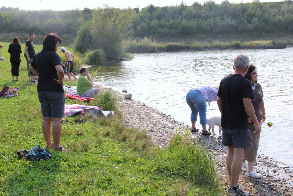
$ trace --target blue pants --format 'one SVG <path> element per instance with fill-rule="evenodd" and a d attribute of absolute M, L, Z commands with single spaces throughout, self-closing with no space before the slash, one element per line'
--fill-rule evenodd
<path fill-rule="evenodd" d="M 196 123 L 198 114 L 199 112 L 200 120 L 200 124 L 205 125 L 206 125 L 206 115 L 207 107 L 205 98 L 203 96 L 200 91 L 196 90 L 190 90 L 186 96 L 186 101 L 189 106 L 190 107 L 192 112 L 191 115 L 191 121 Z"/>

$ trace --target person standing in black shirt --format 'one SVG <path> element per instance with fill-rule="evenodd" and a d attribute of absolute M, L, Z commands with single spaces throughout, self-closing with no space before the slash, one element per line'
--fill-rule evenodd
<path fill-rule="evenodd" d="M 12 43 L 9 46 L 8 52 L 10 53 L 11 70 L 12 78 L 13 81 L 18 81 L 19 72 L 20 62 L 21 62 L 20 55 L 22 53 L 18 38 L 14 38 Z"/>
<path fill-rule="evenodd" d="M 230 186 L 229 189 L 229 193 L 233 193 L 239 195 L 247 195 L 244 191 L 239 188 L 238 182 L 244 157 L 244 150 L 247 146 L 249 137 L 248 126 L 248 120 L 253 123 L 256 132 L 260 132 L 260 126 L 255 114 L 254 108 L 252 104 L 253 94 L 252 88 L 250 82 L 245 78 L 245 74 L 247 73 L 249 65 L 249 57 L 242 55 L 235 57 L 234 64 L 234 69 L 235 73 L 226 77 L 221 81 L 218 93 L 218 106 L 222 116 L 222 120 L 221 124 L 223 129 L 223 145 L 228 146 L 228 154 L 226 160 Z"/>
<path fill-rule="evenodd" d="M 32 70 L 31 64 L 35 56 L 35 51 L 33 43 L 34 38 L 35 40 L 35 35 L 30 33 L 29 38 L 26 42 L 25 47 L 26 45 L 25 50 L 25 51 L 24 55 L 27 62 L 27 69 L 28 73 L 29 81 L 32 81 L 36 80 L 35 73 L 33 73 L 33 68 Z"/>
<path fill-rule="evenodd" d="M 47 146 L 47 148 L 51 148 L 60 151 L 63 149 L 60 145 L 61 131 L 61 121 L 64 115 L 64 94 L 63 85 L 64 73 L 60 58 L 56 52 L 57 50 L 57 44 L 61 42 L 61 40 L 57 34 L 49 33 L 45 38 L 43 42 L 43 49 L 34 59 L 32 66 L 36 71 L 39 75 L 37 88 L 39 100 L 41 104 L 41 109 L 43 117 L 43 130 L 44 136 Z M 51 124 L 53 131 L 53 145 L 51 142 Z"/>

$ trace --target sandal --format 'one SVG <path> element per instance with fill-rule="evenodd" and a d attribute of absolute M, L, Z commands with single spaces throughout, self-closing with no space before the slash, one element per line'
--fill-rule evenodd
<path fill-rule="evenodd" d="M 60 146 L 58 147 L 54 147 L 54 150 L 57 151 L 61 152 L 65 152 L 66 150 L 64 147 Z"/>
<path fill-rule="evenodd" d="M 202 135 L 205 136 L 210 136 L 212 134 L 206 130 L 202 130 Z"/>
<path fill-rule="evenodd" d="M 193 133 L 197 133 L 199 130 L 200 129 L 192 128 L 191 129 L 192 134 Z"/>

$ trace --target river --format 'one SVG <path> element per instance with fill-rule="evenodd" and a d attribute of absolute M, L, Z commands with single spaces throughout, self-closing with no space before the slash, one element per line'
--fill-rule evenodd
<path fill-rule="evenodd" d="M 240 54 L 248 55 L 252 63 L 258 67 L 258 79 L 263 88 L 267 117 L 267 122 L 272 122 L 274 126 L 270 127 L 264 124 L 262 130 L 259 153 L 285 163 L 293 168 L 293 82 L 290 81 L 293 79 L 293 48 L 285 49 L 257 50 L 234 50 L 212 51 L 190 52 L 163 53 L 153 54 L 135 54 L 133 60 L 123 62 L 121 66 L 104 67 L 99 69 L 97 75 L 97 80 L 107 86 L 110 86 L 118 90 L 126 89 L 133 94 L 133 98 L 142 102 L 172 116 L 177 120 L 182 122 L 189 123 L 190 115 L 190 110 L 185 101 L 185 96 L 189 89 L 204 86 L 211 86 L 218 87 L 219 83 L 223 77 L 232 72 L 233 61 L 234 57 Z M 208 108 L 208 117 L 220 115 L 218 111 L 216 103 L 212 103 Z"/>

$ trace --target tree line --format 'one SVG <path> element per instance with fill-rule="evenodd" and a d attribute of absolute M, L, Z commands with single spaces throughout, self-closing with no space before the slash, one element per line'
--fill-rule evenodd
<path fill-rule="evenodd" d="M 227 1 L 217 4 L 212 1 L 209 1 L 203 4 L 194 3 L 191 7 L 183 4 L 176 6 L 156 7 L 152 5 L 142 9 L 131 9 L 134 18 L 128 21 L 119 21 L 124 23 L 129 21 L 128 28 L 128 34 L 135 38 L 152 37 L 150 38 L 191 36 L 201 34 L 226 34 L 251 33 L 255 34 L 268 33 L 287 33 L 289 34 L 293 32 L 293 2 L 289 1 L 276 3 L 262 3 L 258 2 L 241 4 L 232 4 Z M 91 20 L 91 15 L 93 10 L 88 9 L 81 11 L 76 10 L 70 11 L 26 11 L 10 8 L 0 8 L 0 33 L 8 33 L 13 32 L 26 33 L 33 32 L 41 34 L 50 31 L 68 35 L 70 40 L 74 40 L 84 21 Z M 119 11 L 124 12 L 124 10 Z"/>
<path fill-rule="evenodd" d="M 133 24 L 133 32 L 136 37 L 153 37 L 155 38 L 169 36 L 169 37 L 176 36 L 174 37 L 203 34 L 227 34 L 250 33 L 256 34 L 269 33 L 293 33 L 293 3 L 290 1 L 279 3 L 262 3 L 258 2 L 242 4 L 232 4 L 227 1 L 217 4 L 211 1 L 208 1 L 202 5 L 195 2 L 192 6 L 186 6 L 183 4 L 177 7 L 158 7 L 150 6 L 141 10 Z"/>
<path fill-rule="evenodd" d="M 96 50 L 90 59 L 100 59 L 115 60 L 123 58 L 123 53 L 122 40 L 137 40 L 147 38 L 154 40 L 159 40 L 168 38 L 168 41 L 176 40 L 187 37 L 194 37 L 203 35 L 210 37 L 221 35 L 228 37 L 230 35 L 258 35 L 259 38 L 264 34 L 272 34 L 278 36 L 280 33 L 289 35 L 293 33 L 293 2 L 289 1 L 274 3 L 261 3 L 256 1 L 252 3 L 231 4 L 227 0 L 218 5 L 211 0 L 203 4 L 195 3 L 189 7 L 185 5 L 158 7 L 151 5 L 142 9 L 120 9 L 114 8 L 94 9 L 90 9 L 66 11 L 27 11 L 11 8 L 0 8 L 0 41 L 6 41 L 11 40 L 13 35 L 17 35 L 22 38 L 31 33 L 42 35 L 48 32 L 55 32 L 61 35 L 67 44 L 74 46 L 76 51 L 84 54 Z"/>

